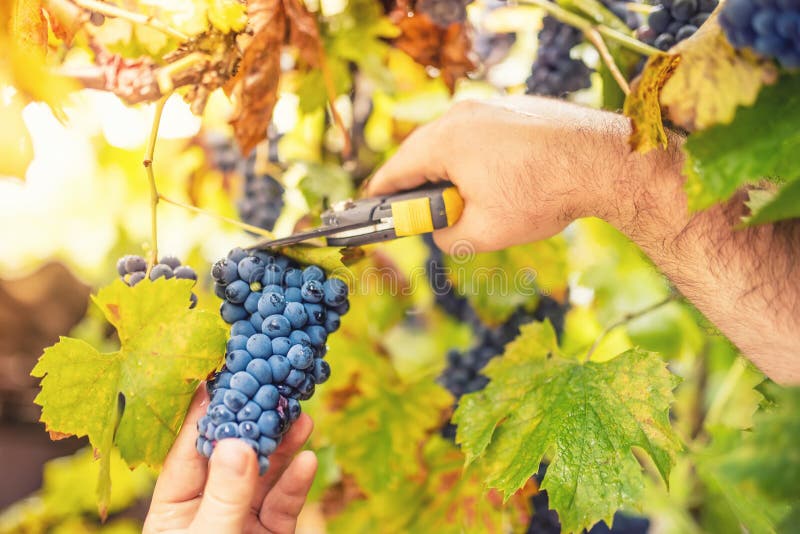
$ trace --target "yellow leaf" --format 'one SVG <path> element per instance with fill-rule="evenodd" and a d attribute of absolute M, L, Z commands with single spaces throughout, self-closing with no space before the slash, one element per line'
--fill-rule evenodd
<path fill-rule="evenodd" d="M 10 176 L 24 179 L 26 170 L 33 156 L 33 149 L 30 136 L 22 117 L 24 105 L 19 96 L 3 97 L 4 88 L 0 85 L 0 122 L 3 126 L 0 130 L 0 176 Z"/>
<path fill-rule="evenodd" d="M 207 15 L 210 23 L 217 29 L 224 33 L 233 32 L 238 32 L 243 30 L 247 21 L 245 4 L 239 2 L 235 0 L 207 0 Z"/>
<path fill-rule="evenodd" d="M 659 94 L 665 82 L 677 67 L 680 62 L 680 57 L 666 54 L 656 54 L 648 59 L 642 74 L 631 86 L 631 92 L 626 99 L 624 105 L 624 114 L 631 119 L 633 129 L 629 142 L 632 149 L 643 153 L 658 147 L 667 145 L 667 138 L 662 122 L 661 110 L 659 102 Z"/>
<path fill-rule="evenodd" d="M 675 46 L 671 51 L 681 56 L 680 65 L 663 85 L 660 102 L 672 122 L 690 131 L 701 130 L 713 125 L 729 123 L 733 118 L 738 106 L 748 106 L 753 104 L 762 86 L 773 83 L 777 78 L 777 70 L 772 63 L 759 58 L 746 50 L 736 51 L 725 38 L 716 16 L 712 16 L 693 36 Z"/>
<path fill-rule="evenodd" d="M 0 13 L 7 22 L 7 35 L 10 43 L 13 43 L 16 48 L 27 53 L 44 55 L 46 51 L 47 39 L 47 24 L 39 1 L 23 0 L 14 0 L 4 9 L 0 7 Z M 6 13 L 2 13 L 6 9 L 10 11 Z"/>

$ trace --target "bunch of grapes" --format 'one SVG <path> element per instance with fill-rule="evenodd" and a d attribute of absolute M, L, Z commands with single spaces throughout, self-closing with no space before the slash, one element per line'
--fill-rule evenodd
<path fill-rule="evenodd" d="M 426 14 L 438 26 L 445 28 L 454 23 L 460 23 L 465 21 L 467 17 L 466 6 L 473 0 L 417 0 L 415 10 Z"/>
<path fill-rule="evenodd" d="M 629 28 L 634 29 L 638 28 L 640 25 L 640 19 L 637 13 L 630 11 L 627 6 L 628 2 L 617 0 L 601 0 L 602 4 L 610 11 L 626 24 Z"/>
<path fill-rule="evenodd" d="M 661 0 L 657 8 L 650 13 L 647 19 L 647 25 L 640 27 L 637 31 L 637 37 L 644 42 L 664 51 L 668 50 L 677 43 L 692 36 L 708 18 L 718 4 L 718 0 Z"/>
<path fill-rule="evenodd" d="M 171 278 L 197 280 L 197 276 L 195 272 L 191 267 L 181 264 L 180 260 L 174 256 L 168 255 L 162 257 L 159 263 L 153 266 L 149 273 L 149 280 L 155 280 L 161 277 L 167 279 Z M 126 255 L 118 260 L 116 266 L 120 278 L 128 285 L 132 287 L 148 277 L 147 270 L 147 262 L 143 257 L 136 255 Z M 197 296 L 191 292 L 191 301 L 190 308 L 194 308 L 197 303 Z"/>
<path fill-rule="evenodd" d="M 242 157 L 239 151 L 228 136 L 217 132 L 208 132 L 202 137 L 207 150 L 210 165 L 224 173 L 229 173 L 237 171 Z"/>
<path fill-rule="evenodd" d="M 476 342 L 472 347 L 463 352 L 452 350 L 447 354 L 447 366 L 438 381 L 458 400 L 462 395 L 482 390 L 490 380 L 480 372 L 491 359 L 503 353 L 507 344 L 519 335 L 521 326 L 532 321 L 542 321 L 549 318 L 558 336 L 563 332 L 564 316 L 568 307 L 549 297 L 542 296 L 537 308 L 532 314 L 521 308 L 517 309 L 505 323 L 495 328 L 489 328 L 478 321 L 475 328 Z M 453 440 L 455 434 L 455 425 L 449 424 L 442 429 L 442 436 Z"/>
<path fill-rule="evenodd" d="M 348 288 L 341 279 L 327 278 L 322 269 L 313 265 L 302 269 L 285 256 L 273 255 L 263 251 L 247 252 L 238 247 L 213 265 L 211 273 L 215 283 L 215 292 L 223 300 L 220 310 L 222 318 L 231 325 L 224 366 L 207 385 L 211 399 L 206 415 L 198 421 L 199 436 L 196 445 L 198 451 L 209 458 L 217 441 L 228 438 L 241 438 L 256 451 L 261 474 L 269 468 L 268 456 L 273 452 L 292 423 L 301 413 L 300 400 L 307 400 L 314 394 L 315 386 L 326 381 L 330 375 L 330 366 L 325 360 L 327 336 L 340 327 L 340 317 L 349 310 Z"/>
<path fill-rule="evenodd" d="M 430 286 L 433 291 L 436 305 L 456 320 L 472 324 L 477 320 L 474 312 L 467 299 L 457 293 L 453 284 L 447 275 L 443 253 L 435 244 L 431 234 L 423 234 L 423 240 L 429 250 L 429 255 L 426 261 L 426 272 Z"/>
<path fill-rule="evenodd" d="M 268 174 L 257 174 L 252 170 L 252 166 L 248 164 L 248 170 L 245 175 L 244 191 L 237 203 L 237 207 L 240 219 L 248 224 L 272 231 L 284 205 L 283 193 L 285 189 L 275 178 Z"/>
<path fill-rule="evenodd" d="M 750 48 L 763 56 L 776 59 L 784 68 L 791 69 L 800 68 L 800 0 L 728 0 L 721 10 L 719 21 L 730 43 L 736 48 Z"/>
<path fill-rule="evenodd" d="M 583 35 L 582 31 L 559 21 L 551 16 L 546 16 L 543 20 L 543 25 L 538 35 L 538 50 L 537 57 L 532 67 L 531 76 L 526 80 L 528 94 L 537 94 L 551 96 L 558 96 L 590 87 L 591 69 L 578 59 L 573 59 L 570 55 L 571 49 L 583 41 Z"/>

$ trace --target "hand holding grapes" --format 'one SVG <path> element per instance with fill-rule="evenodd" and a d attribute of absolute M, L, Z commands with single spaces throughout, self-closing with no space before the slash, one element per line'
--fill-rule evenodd
<path fill-rule="evenodd" d="M 305 413 L 299 417 L 278 448 L 270 457 L 271 465 L 266 474 L 259 478 L 256 455 L 249 446 L 237 439 L 226 439 L 219 442 L 209 462 L 197 452 L 195 446 L 197 435 L 196 421 L 204 414 L 209 401 L 205 386 L 201 386 L 196 394 L 181 430 L 167 458 L 158 480 L 143 531 L 148 533 L 181 531 L 195 533 L 293 533 L 316 471 L 316 458 L 311 450 L 295 455 L 309 435 L 313 425 L 311 420 Z"/>

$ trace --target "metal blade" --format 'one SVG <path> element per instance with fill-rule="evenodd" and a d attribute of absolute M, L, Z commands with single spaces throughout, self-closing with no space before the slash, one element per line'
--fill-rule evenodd
<path fill-rule="evenodd" d="M 245 248 L 245 250 L 262 249 L 266 249 L 279 246 L 283 246 L 295 244 L 312 239 L 317 238 L 335 235 L 341 232 L 361 228 L 371 224 L 371 220 L 360 223 L 340 226 L 324 226 L 311 230 L 294 234 L 283 238 L 262 240 L 250 246 Z"/>

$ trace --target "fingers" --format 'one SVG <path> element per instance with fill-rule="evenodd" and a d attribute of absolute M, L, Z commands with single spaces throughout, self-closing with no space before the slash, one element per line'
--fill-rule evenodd
<path fill-rule="evenodd" d="M 242 532 L 246 521 L 251 513 L 251 504 L 258 477 L 258 469 L 255 452 L 240 439 L 223 439 L 217 443 L 209 463 L 209 475 L 198 511 L 192 524 L 192 532 L 206 532 L 218 534 L 237 534 Z"/>
<path fill-rule="evenodd" d="M 313 482 L 317 467 L 317 460 L 315 454 L 311 451 L 303 451 L 295 457 L 294 461 L 288 467 L 272 489 L 266 496 L 261 507 L 259 518 L 262 524 L 271 532 L 277 534 L 294 534 L 298 516 L 304 505 L 308 493 Z"/>
<path fill-rule="evenodd" d="M 405 140 L 394 155 L 376 172 L 365 187 L 366 196 L 373 196 L 411 189 L 421 185 L 427 181 L 434 182 L 447 179 L 447 173 L 440 156 L 442 149 L 442 140 L 438 138 L 436 123 L 432 123 L 419 128 Z"/>
<path fill-rule="evenodd" d="M 162 470 L 155 487 L 153 497 L 153 504 L 182 502 L 193 498 L 201 493 L 206 479 L 207 471 L 207 460 L 196 451 L 195 442 L 198 435 L 196 425 L 198 419 L 204 415 L 209 401 L 204 382 L 201 384 L 193 398 L 177 438 L 166 458 Z"/>
<path fill-rule="evenodd" d="M 297 452 L 307 440 L 313 428 L 313 420 L 304 412 L 294 423 L 289 431 L 284 437 L 280 445 L 269 458 L 270 466 L 268 472 L 259 479 L 252 507 L 258 508 L 267 494 L 279 479 Z"/>

